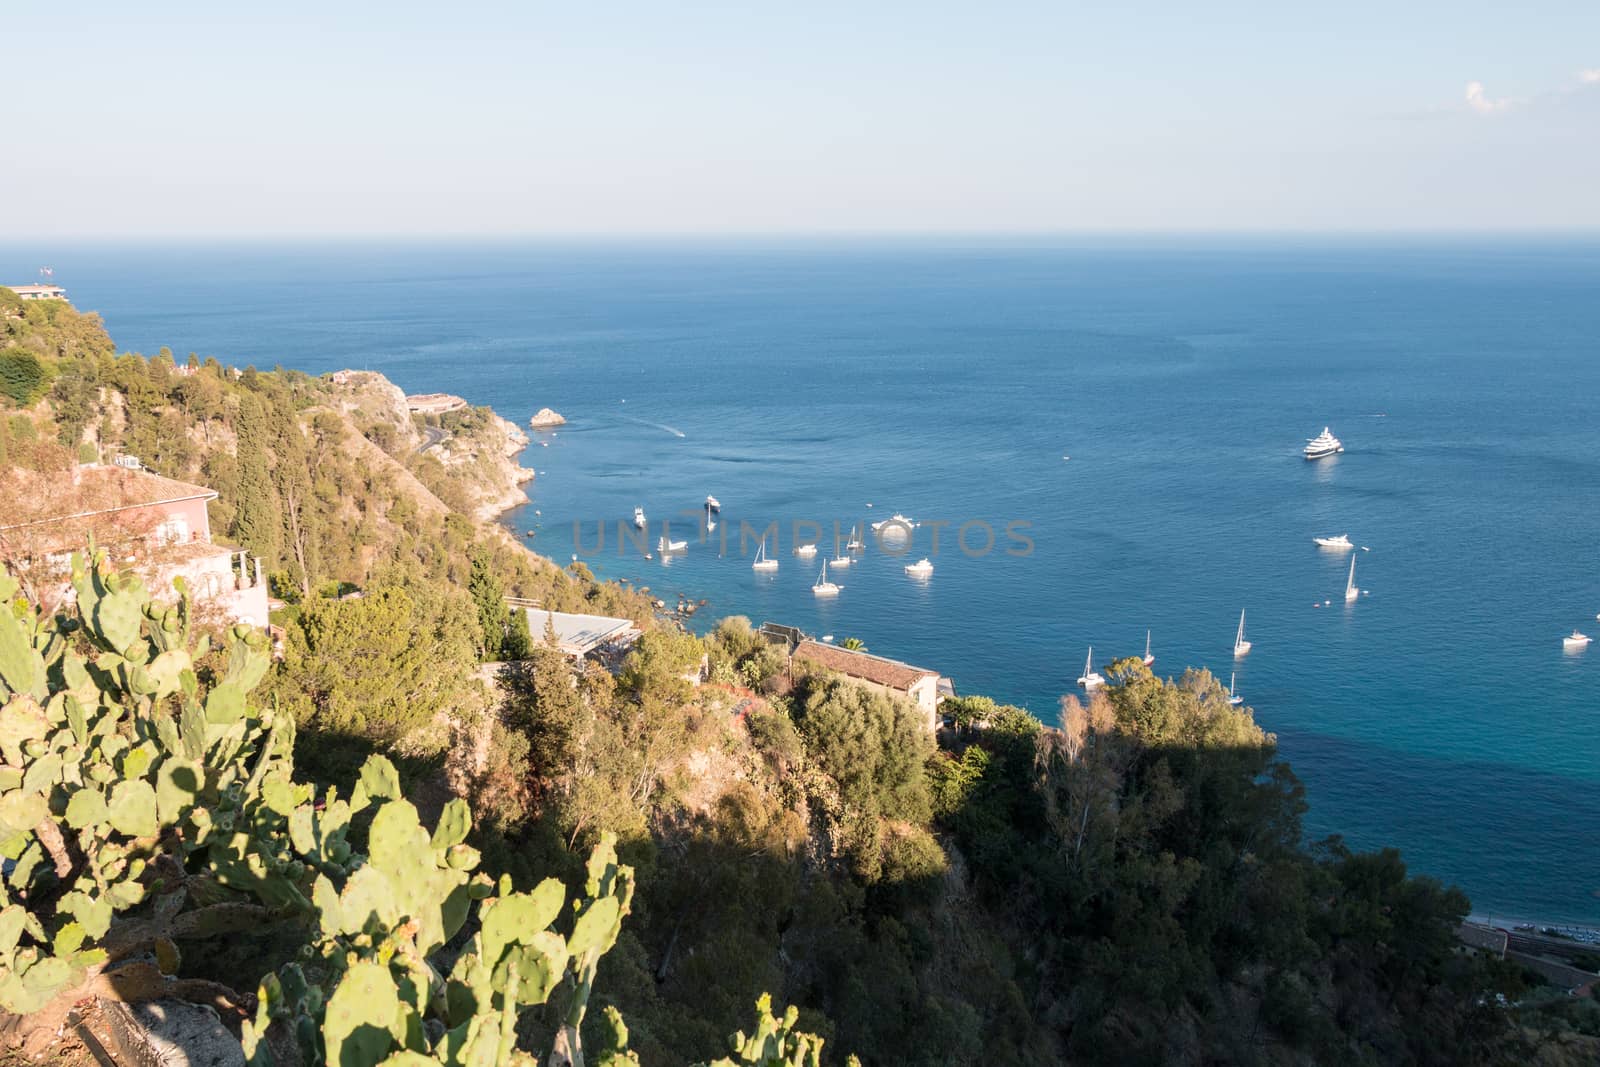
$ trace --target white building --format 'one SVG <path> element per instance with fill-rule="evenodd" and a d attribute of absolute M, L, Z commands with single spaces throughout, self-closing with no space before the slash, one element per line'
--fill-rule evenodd
<path fill-rule="evenodd" d="M 19 298 L 25 301 L 38 300 L 58 299 L 64 301 L 68 299 L 64 288 L 51 284 L 12 285 L 8 287 L 17 294 Z"/>

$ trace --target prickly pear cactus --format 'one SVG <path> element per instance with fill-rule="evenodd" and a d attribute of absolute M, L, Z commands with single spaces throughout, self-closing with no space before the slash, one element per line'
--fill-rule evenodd
<path fill-rule="evenodd" d="M 406 800 L 385 797 L 371 821 L 367 861 L 340 884 L 320 874 L 313 890 L 322 936 L 298 961 L 261 983 L 256 1021 L 246 1026 L 245 1047 L 253 1065 L 273 1063 L 263 1034 L 275 1020 L 295 1034 L 302 1055 L 312 1064 L 366 1065 L 383 1062 L 463 1065 L 538 1064 L 537 1057 L 516 1047 L 516 1021 L 522 1009 L 547 1003 L 562 989 L 570 999 L 564 1017 L 581 1019 L 598 959 L 612 944 L 633 896 L 632 870 L 617 863 L 613 836 L 605 835 L 590 860 L 586 895 L 568 905 L 566 890 L 557 879 L 547 879 L 530 892 L 516 893 L 505 877 L 497 887 L 475 870 L 479 857 L 465 842 L 471 815 L 463 800 L 449 802 L 431 835 Z M 428 959 L 465 923 L 471 901 L 481 900 L 476 934 L 445 977 Z M 618 1065 L 633 1062 L 622 1048 L 612 1048 L 598 1061 Z M 388 764 L 375 756 L 362 777 Z M 555 928 L 570 914 L 570 933 Z M 583 1063 L 580 1052 L 568 1062 Z"/>
<path fill-rule="evenodd" d="M 747 1036 L 741 1031 L 730 1040 L 735 1056 L 714 1061 L 709 1067 L 740 1067 L 744 1065 L 758 1065 L 762 1067 L 820 1067 L 824 1039 L 795 1030 L 799 1011 L 793 1006 L 787 1007 L 781 1019 L 773 1016 L 770 994 L 763 994 L 757 1002 L 757 1024 L 752 1034 Z M 860 1067 L 858 1059 L 852 1055 L 846 1062 L 853 1067 Z"/>
<path fill-rule="evenodd" d="M 235 840 L 278 817 L 266 798 L 283 801 L 288 792 L 293 721 L 249 709 L 244 698 L 271 665 L 266 637 L 253 629 L 235 626 L 226 636 L 228 663 L 223 675 L 202 698 L 195 665 L 210 643 L 191 634 L 186 596 L 173 609 L 152 605 L 139 579 L 110 571 L 102 552 L 89 564 L 73 558 L 76 618 L 47 618 L 18 597 L 15 580 L 0 574 L 0 855 L 11 863 L 0 884 L 0 1008 L 24 1014 L 37 1013 L 57 995 L 80 986 L 106 964 L 139 949 L 155 948 L 157 961 L 175 965 L 179 955 L 166 934 L 185 902 L 186 868 L 207 864 L 207 852 L 224 868 Z M 267 869 L 253 888 L 261 899 L 292 904 L 294 882 Z M 132 940 L 117 918 L 138 909 L 142 918 L 160 915 Z M 185 918 L 189 931 L 228 926 L 223 912 Z M 236 907 L 224 913 L 230 922 L 243 917 Z M 220 869 L 216 880 L 233 885 Z"/>

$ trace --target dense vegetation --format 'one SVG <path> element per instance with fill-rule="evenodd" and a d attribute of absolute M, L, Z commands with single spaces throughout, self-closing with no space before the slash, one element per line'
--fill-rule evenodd
<path fill-rule="evenodd" d="M 581 901 L 626 895 L 609 952 L 572 965 L 515 1027 L 522 1048 L 553 1048 L 578 989 L 594 1008 L 574 1031 L 592 1051 L 626 1044 L 644 1065 L 686 1063 L 721 1046 L 764 992 L 800 1011 L 762 1024 L 797 1057 L 816 1053 L 809 1032 L 872 1063 L 1496 1063 L 1594 1054 L 1595 1016 L 1584 1006 L 1539 1012 L 1523 971 L 1457 951 L 1453 931 L 1469 904 L 1459 892 L 1408 874 L 1398 856 L 1300 840 L 1304 793 L 1267 734 L 1203 671 L 1160 680 L 1135 659 L 1114 664 L 1106 692 L 1064 702 L 1056 726 L 977 696 L 946 703 L 951 726 L 936 747 L 909 706 L 826 675 L 791 674 L 786 656 L 734 617 L 703 639 L 652 621 L 645 598 L 538 559 L 461 513 L 463 495 L 428 488 L 462 476 L 409 453 L 407 427 L 341 406 L 331 384 L 286 371 L 236 373 L 208 360 L 179 375 L 168 357 L 114 356 L 94 322 L 61 306 L 6 319 L 10 341 L 47 365 L 49 389 L 1 426 L 14 464 L 69 463 L 80 445 L 137 453 L 163 473 L 203 481 L 224 493 L 213 526 L 268 560 L 286 600 L 284 658 L 263 671 L 235 761 L 218 760 L 218 805 L 234 765 L 260 765 L 267 730 L 296 740 L 263 775 L 335 786 L 319 818 L 348 818 L 349 853 L 308 858 L 290 833 L 311 789 L 278 790 L 234 854 L 244 872 L 257 848 L 291 876 L 302 902 L 217 875 L 211 846 L 183 826 L 157 835 L 170 860 L 229 903 L 296 917 L 298 933 L 246 935 L 204 955 L 174 954 L 164 982 L 217 983 L 272 972 L 262 1010 L 322 1049 L 333 960 L 388 960 L 396 993 L 432 1040 L 480 1015 L 508 1019 L 507 971 L 488 964 L 489 994 L 424 1005 L 394 959 L 428 958 L 439 975 L 496 952 L 535 965 L 533 946 L 497 942 L 483 907 L 451 920 L 443 940 L 395 927 L 357 933 L 335 908 L 307 908 L 319 872 L 340 895 L 355 882 L 350 856 L 378 856 L 372 826 L 389 809 L 420 881 L 439 886 L 428 914 L 460 886 L 505 876 L 496 897 L 554 875 Z M 637 618 L 647 631 L 618 673 L 576 669 L 503 612 L 506 593 Z M 160 677 L 154 699 L 129 682 L 98 704 L 141 703 L 107 727 L 133 747 L 227 684 L 237 635 L 191 657 L 193 675 L 139 660 Z M 97 646 L 94 617 L 51 620 L 20 601 L 11 609 L 41 656 L 123 657 L 123 645 Z M 17 936 L 60 954 L 94 949 L 58 935 L 68 916 L 51 865 L 35 863 L 14 893 L 44 924 Z M 161 785 L 161 753 L 131 770 L 113 748 L 112 771 Z M 68 782 L 44 794 L 52 818 L 71 818 Z M 315 982 L 293 968 L 303 943 L 327 968 Z M 479 660 L 509 660 L 496 687 L 477 680 Z M 64 687 L 87 693 L 50 667 L 46 709 Z M 552 916 L 525 932 L 578 936 Z M 164 614 L 143 620 L 153 642 Z M 131 877 L 149 885 L 154 861 Z"/>

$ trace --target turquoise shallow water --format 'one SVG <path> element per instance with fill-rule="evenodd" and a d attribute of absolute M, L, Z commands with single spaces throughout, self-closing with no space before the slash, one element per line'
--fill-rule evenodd
<path fill-rule="evenodd" d="M 409 391 L 454 391 L 520 422 L 547 404 L 572 421 L 525 460 L 541 472 L 531 505 L 506 519 L 556 559 L 574 552 L 572 522 L 611 524 L 595 571 L 710 602 L 707 612 L 783 620 L 943 671 L 962 692 L 987 692 L 1051 720 L 1093 643 L 1097 662 L 1140 650 L 1149 627 L 1160 672 L 1207 664 L 1226 680 L 1238 610 L 1247 608 L 1254 651 L 1238 664 L 1238 687 L 1309 787 L 1308 834 L 1341 832 L 1357 846 L 1399 845 L 1415 868 L 1463 885 L 1481 910 L 1600 922 L 1600 650 L 1564 656 L 1559 639 L 1576 625 L 1600 636 L 1600 432 L 1600 244 L 1576 242 L 1283 242 L 1191 241 L 305 246 L 0 248 L 0 267 L 20 281 L 49 261 L 80 307 L 100 309 L 121 346 L 323 371 L 349 366 L 382 370 Z M 844 574 L 836 602 L 811 597 L 815 568 L 787 555 L 791 520 L 850 523 L 898 511 L 924 520 L 1028 522 L 1032 554 L 969 557 L 942 544 L 930 582 L 908 580 L 899 560 L 874 551 Z M 640 503 L 658 520 L 695 507 L 709 491 L 722 499 L 726 526 L 784 524 L 779 573 L 760 578 L 731 541 L 727 558 L 699 543 L 669 564 L 616 554 L 615 523 Z M 1371 592 L 1349 608 L 1340 601 L 1349 556 L 1316 550 L 1310 537 L 1348 531 L 1358 546 L 1358 584 Z M 1344 456 L 1308 465 L 1297 449 L 1326 423 L 1347 443 Z M 925 527 L 910 558 L 931 554 Z"/>

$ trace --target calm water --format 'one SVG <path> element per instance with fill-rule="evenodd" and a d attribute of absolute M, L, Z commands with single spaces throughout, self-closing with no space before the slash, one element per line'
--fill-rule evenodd
<path fill-rule="evenodd" d="M 1576 626 L 1600 634 L 1600 432 L 1600 243 L 1109 242 L 1063 243 L 109 248 L 0 249 L 0 269 L 20 281 L 49 261 L 80 307 L 100 309 L 120 346 L 322 371 L 350 366 L 381 370 L 409 391 L 454 391 L 520 422 L 547 404 L 572 421 L 525 460 L 540 471 L 531 505 L 506 519 L 555 559 L 572 553 L 572 520 L 610 524 L 596 572 L 709 601 L 708 614 L 782 620 L 939 670 L 966 691 L 1022 704 L 1052 722 L 1092 643 L 1097 663 L 1140 650 L 1150 628 L 1160 672 L 1207 665 L 1227 681 L 1237 615 L 1246 607 L 1255 650 L 1238 664 L 1238 687 L 1310 789 L 1309 832 L 1402 847 L 1413 867 L 1463 885 L 1481 910 L 1600 922 L 1600 650 L 1565 656 L 1559 639 Z M 950 527 L 926 584 L 905 577 L 902 560 L 874 551 L 845 573 L 837 602 L 813 599 L 815 568 L 788 555 L 791 520 L 850 523 L 895 511 L 924 520 L 1031 522 L 1032 554 L 973 558 L 952 549 Z M 726 558 L 700 544 L 669 564 L 616 554 L 615 525 L 641 503 L 656 521 L 693 508 L 713 492 L 734 535 Z M 739 521 L 784 523 L 778 574 L 758 577 L 737 550 Z M 1315 549 L 1311 536 L 1350 532 L 1364 597 L 1347 608 L 1341 598 L 1349 556 Z M 1346 442 L 1346 455 L 1309 465 L 1297 450 L 1326 423 Z M 925 526 L 909 558 L 931 555 Z"/>

